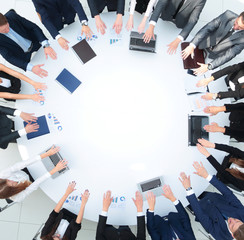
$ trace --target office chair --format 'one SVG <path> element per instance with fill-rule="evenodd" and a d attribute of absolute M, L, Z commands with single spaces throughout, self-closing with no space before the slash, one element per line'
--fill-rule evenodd
<path fill-rule="evenodd" d="M 235 194 L 237 194 L 241 196 L 244 196 L 244 191 L 236 187 L 230 183 L 226 184 L 225 185 Z"/>
<path fill-rule="evenodd" d="M 37 238 L 41 232 L 42 229 L 44 225 L 44 223 L 42 224 L 41 225 L 35 235 L 32 240 L 37 240 Z"/>
<path fill-rule="evenodd" d="M 7 203 L 8 204 L 3 207 L 0 207 L 0 212 L 4 211 L 5 210 L 15 204 L 17 203 L 9 199 L 5 199 Z"/>
<path fill-rule="evenodd" d="M 208 239 L 211 240 L 215 240 L 212 236 L 212 235 L 207 232 L 201 225 L 199 222 L 198 226 L 199 225 L 198 231 L 202 234 Z M 187 207 L 186 205 L 186 209 L 189 213 L 195 217 L 195 213 L 194 212 L 190 206 L 189 204 Z"/>

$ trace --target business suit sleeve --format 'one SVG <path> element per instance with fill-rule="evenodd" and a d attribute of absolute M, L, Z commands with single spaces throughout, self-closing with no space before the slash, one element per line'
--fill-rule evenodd
<path fill-rule="evenodd" d="M 224 54 L 218 57 L 212 61 L 210 62 L 212 66 L 212 69 L 214 69 L 220 66 L 234 58 L 235 56 L 241 53 L 244 48 L 244 44 L 238 44 L 240 45 L 236 45 L 232 47 L 227 50 L 226 50 Z"/>
<path fill-rule="evenodd" d="M 71 240 L 75 240 L 77 236 L 78 232 L 81 228 L 81 224 L 75 223 L 77 222 L 73 219 L 70 223 L 64 235 L 68 238 L 67 239 Z"/>
<path fill-rule="evenodd" d="M 222 151 L 224 151 L 231 154 L 232 155 L 236 157 L 244 159 L 244 151 L 241 151 L 240 149 L 230 146 L 223 144 L 217 144 L 216 142 L 215 147 L 215 149 Z"/>
<path fill-rule="evenodd" d="M 150 236 L 152 240 L 160 240 L 160 234 L 158 233 L 156 225 L 155 226 L 154 212 L 149 212 L 148 209 L 146 214 L 147 218 L 147 229 Z"/>
<path fill-rule="evenodd" d="M 240 99 L 244 97 L 244 88 L 242 88 L 238 89 L 236 85 L 236 90 L 234 91 L 230 90 L 232 91 L 220 92 L 218 92 L 218 95 L 219 99 L 231 98 Z"/>
<path fill-rule="evenodd" d="M 79 0 L 68 0 L 69 3 L 73 8 L 76 12 L 78 14 L 79 18 L 80 21 L 84 20 L 88 20 L 83 8 Z"/>
<path fill-rule="evenodd" d="M 184 228 L 185 231 L 191 232 L 194 237 L 194 234 L 191 227 L 190 219 L 185 209 L 180 201 L 179 202 L 176 206 L 175 204 L 175 206 L 179 214 L 180 219 L 181 223 Z"/>
<path fill-rule="evenodd" d="M 145 216 L 137 216 L 137 238 L 135 239 L 140 240 L 146 240 L 145 227 Z"/>
<path fill-rule="evenodd" d="M 211 184 L 221 192 L 225 199 L 228 204 L 238 208 L 243 208 L 243 206 L 242 204 L 233 193 L 233 192 L 220 181 L 215 177 L 217 176 L 213 176 L 210 182 Z"/>
<path fill-rule="evenodd" d="M 233 138 L 242 139 L 243 139 L 244 133 L 244 131 L 243 130 L 235 129 L 234 129 L 230 127 L 225 126 L 225 131 L 224 135 L 227 135 Z"/>
<path fill-rule="evenodd" d="M 22 58 L 17 56 L 18 55 L 11 54 L 13 53 L 9 51 L 5 48 L 0 46 L 0 53 L 4 59 L 5 59 L 10 63 L 24 70 L 25 71 L 27 70 L 27 66 L 29 62 L 28 62 Z"/>
<path fill-rule="evenodd" d="M 97 0 L 87 0 L 89 8 L 90 8 L 90 11 L 93 18 L 98 15 L 99 15 L 98 7 L 96 1 Z"/>
<path fill-rule="evenodd" d="M 225 108 L 226 106 L 226 111 L 224 112 L 228 112 L 237 111 L 235 110 L 240 111 L 244 111 L 244 103 L 239 103 L 235 104 L 224 104 Z"/>
<path fill-rule="evenodd" d="M 58 31 L 52 22 L 52 21 L 49 16 L 47 11 L 46 10 L 45 5 L 44 7 L 43 3 L 38 0 L 32 0 L 36 10 L 36 12 L 40 14 L 42 23 L 54 39 L 59 33 Z"/>
<path fill-rule="evenodd" d="M 219 79 L 219 78 L 228 74 L 230 74 L 236 72 L 237 72 L 243 68 L 244 68 L 244 62 L 240 62 L 242 63 L 232 65 L 224 68 L 218 71 L 213 73 L 212 75 L 214 78 L 214 80 Z"/>
<path fill-rule="evenodd" d="M 149 21 L 152 21 L 157 22 L 163 10 L 166 6 L 168 4 L 169 0 L 159 0 L 157 3 L 155 8 L 153 12 Z"/>
<path fill-rule="evenodd" d="M 195 215 L 201 224 L 207 232 L 213 232 L 213 227 L 214 225 L 212 220 L 209 216 L 205 214 L 201 208 L 201 207 L 195 195 L 196 194 L 192 194 L 186 197 L 189 202 Z"/>
<path fill-rule="evenodd" d="M 117 14 L 121 14 L 124 15 L 125 0 L 116 0 L 118 1 L 117 4 Z"/>
<path fill-rule="evenodd" d="M 0 106 L 0 112 L 6 114 L 7 115 L 14 116 L 14 113 L 16 109 L 11 108 L 7 107 Z"/>
<path fill-rule="evenodd" d="M 59 213 L 57 213 L 53 210 L 50 214 L 49 217 L 45 223 L 45 224 L 41 232 L 41 237 L 48 235 L 51 231 L 53 227 L 53 226 L 55 223 L 57 216 L 58 218 Z"/>
<path fill-rule="evenodd" d="M 96 240 L 106 240 L 104 236 L 103 237 L 104 230 L 105 232 L 107 217 L 100 215 L 99 214 L 99 219 L 96 232 Z"/>
<path fill-rule="evenodd" d="M 182 30 L 179 35 L 183 37 L 185 39 L 186 39 L 198 21 L 200 15 L 204 6 L 205 6 L 206 0 L 201 0 L 195 8 L 194 10 L 191 14 L 187 24 L 186 25 Z"/>

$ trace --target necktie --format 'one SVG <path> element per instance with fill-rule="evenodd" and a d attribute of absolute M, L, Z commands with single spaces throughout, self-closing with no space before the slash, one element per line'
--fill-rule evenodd
<path fill-rule="evenodd" d="M 232 28 L 221 41 L 225 40 L 226 39 L 231 36 L 234 32 L 235 31 L 233 27 Z"/>
<path fill-rule="evenodd" d="M 173 14 L 173 19 L 175 19 L 177 14 L 178 14 L 178 13 L 180 9 L 183 5 L 185 0 L 182 0 L 179 5 L 174 15 Z"/>

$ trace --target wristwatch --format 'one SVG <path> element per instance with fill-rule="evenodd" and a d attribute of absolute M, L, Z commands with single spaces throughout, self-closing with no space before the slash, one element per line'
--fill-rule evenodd
<path fill-rule="evenodd" d="M 209 63 L 207 67 L 209 69 L 207 70 L 212 70 L 212 65 Z"/>
<path fill-rule="evenodd" d="M 188 191 L 192 190 L 192 187 L 190 187 L 185 190 Z"/>
<path fill-rule="evenodd" d="M 50 46 L 50 44 L 48 43 L 44 45 L 43 48 L 46 48 Z"/>
<path fill-rule="evenodd" d="M 88 26 L 88 21 L 86 20 L 84 20 L 81 22 L 82 26 Z"/>

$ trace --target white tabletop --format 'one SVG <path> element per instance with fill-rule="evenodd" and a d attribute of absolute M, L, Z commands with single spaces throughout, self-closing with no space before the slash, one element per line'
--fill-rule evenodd
<path fill-rule="evenodd" d="M 98 36 L 97 40 L 89 42 L 97 56 L 83 66 L 71 50 L 65 52 L 55 41 L 51 41 L 51 45 L 58 54 L 58 60 L 45 60 L 43 49 L 39 50 L 32 60 L 33 64 L 45 63 L 44 68 L 50 73 L 44 80 L 30 73 L 26 74 L 34 80 L 46 82 L 48 90 L 44 92 L 45 100 L 44 106 L 28 100 L 20 100 L 16 102 L 16 107 L 22 111 L 33 112 L 38 116 L 52 114 L 57 118 L 60 124 L 54 125 L 52 121 L 48 121 L 51 133 L 31 140 L 24 137 L 17 140 L 21 156 L 24 160 L 47 149 L 54 143 L 61 147 L 61 155 L 69 161 L 70 170 L 54 180 L 50 179 L 41 185 L 42 190 L 57 203 L 64 192 L 69 181 L 75 180 L 80 193 L 88 188 L 91 194 L 86 207 L 85 218 L 96 221 L 102 209 L 102 194 L 108 190 L 112 191 L 113 196 L 118 197 L 118 201 L 113 203 L 109 211 L 108 223 L 119 225 L 125 224 L 130 225 L 136 224 L 136 209 L 131 199 L 137 190 L 137 183 L 146 180 L 163 175 L 164 182 L 170 185 L 176 197 L 182 201 L 183 205 L 188 205 L 185 192 L 178 179 L 179 174 L 182 170 L 191 175 L 193 189 L 198 194 L 205 190 L 208 184 L 205 180 L 192 174 L 194 170 L 192 166 L 193 161 L 200 159 L 211 174 L 215 173 L 214 169 L 197 150 L 196 147 L 188 147 L 188 115 L 191 111 L 188 98 L 185 91 L 184 80 L 187 76 L 194 82 L 194 78 L 185 74 L 179 48 L 176 55 L 171 56 L 167 54 L 167 46 L 178 34 L 180 30 L 171 23 L 159 20 L 154 32 L 158 35 L 156 54 L 129 50 L 129 33 L 124 29 L 122 33 L 122 40 L 110 45 L 110 38 L 116 38 L 110 31 L 115 19 L 115 13 L 107 13 L 101 15 L 108 28 L 104 37 L 97 33 L 93 18 L 89 23 L 94 33 Z M 67 69 L 82 82 L 79 88 L 71 95 L 54 80 L 63 69 Z M 80 33 L 80 25 L 77 21 L 60 32 L 69 41 L 71 46 L 77 42 L 77 37 Z M 162 196 L 157 198 L 155 212 L 160 215 L 166 215 L 170 211 L 174 210 L 174 206 Z M 34 179 L 46 172 L 45 168 L 41 162 L 29 167 Z M 209 140 L 213 142 L 228 143 L 229 137 L 219 133 L 211 133 Z M 210 122 L 215 121 L 222 125 L 228 124 L 228 115 L 221 113 L 216 116 L 210 118 Z M 220 162 L 223 158 L 225 153 L 215 150 L 210 150 Z M 32 93 L 33 89 L 29 86 L 23 84 L 22 92 Z M 16 128 L 20 130 L 23 126 L 22 120 L 16 119 Z M 135 28 L 138 26 L 140 15 L 135 13 Z M 62 125 L 63 131 L 56 130 L 58 125 Z M 144 213 L 148 203 L 144 202 Z M 229 101 L 225 100 L 217 103 L 222 104 Z M 124 17 L 124 27 L 128 18 Z"/>

